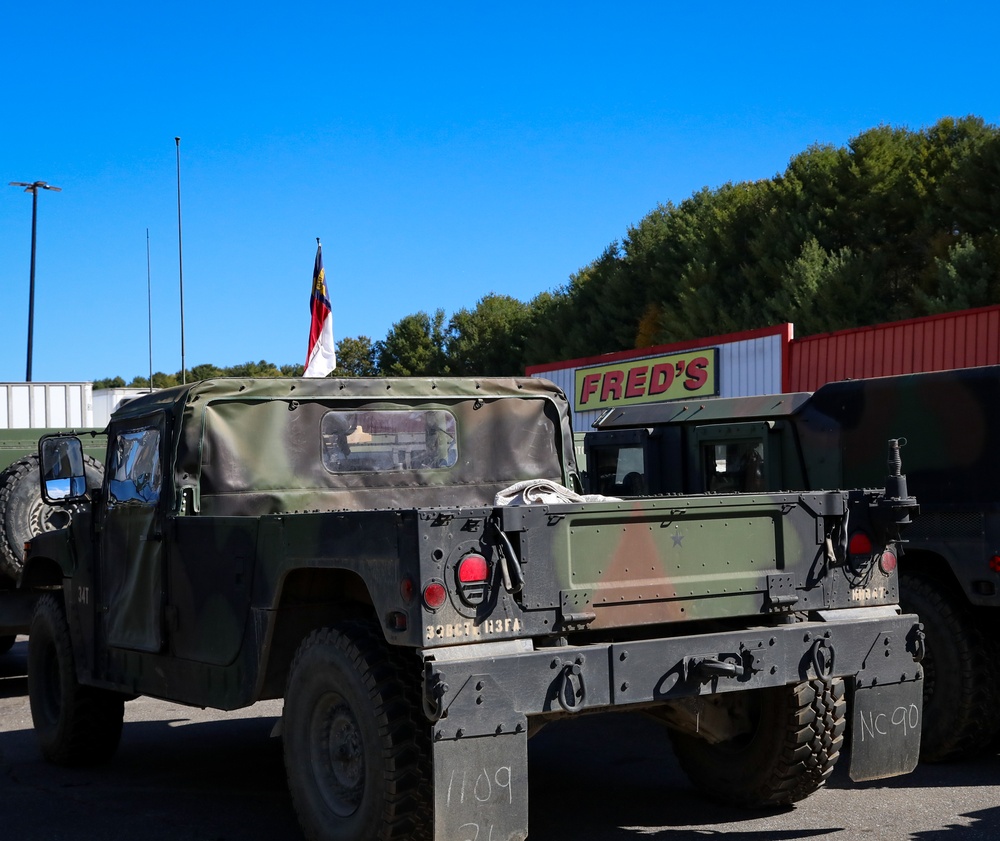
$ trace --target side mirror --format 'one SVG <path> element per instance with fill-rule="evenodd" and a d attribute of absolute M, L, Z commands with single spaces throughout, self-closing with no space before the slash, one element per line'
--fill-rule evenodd
<path fill-rule="evenodd" d="M 82 445 L 79 439 L 74 436 L 62 435 L 43 436 L 39 442 L 41 494 L 45 502 L 52 504 L 63 504 L 81 501 L 87 497 L 87 484 Z"/>

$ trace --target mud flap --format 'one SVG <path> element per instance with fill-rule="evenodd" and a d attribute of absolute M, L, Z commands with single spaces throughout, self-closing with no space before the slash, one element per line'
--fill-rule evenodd
<path fill-rule="evenodd" d="M 880 779 L 913 771 L 919 759 L 923 684 L 923 680 L 912 680 L 899 683 L 859 687 L 855 688 L 852 722 L 851 759 L 849 773 L 852 780 L 858 782 Z"/>
<path fill-rule="evenodd" d="M 434 841 L 524 841 L 528 833 L 528 807 L 527 732 L 518 732 L 438 740 L 433 743 L 433 765 L 435 800 Z"/>

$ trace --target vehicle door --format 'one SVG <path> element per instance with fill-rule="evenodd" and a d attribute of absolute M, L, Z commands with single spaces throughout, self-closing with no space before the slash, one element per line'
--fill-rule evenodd
<path fill-rule="evenodd" d="M 102 509 L 100 582 L 106 643 L 110 646 L 157 653 L 163 647 L 163 529 L 164 513 L 163 474 L 165 430 L 164 414 L 158 413 L 145 418 L 120 422 L 111 427 Z"/>

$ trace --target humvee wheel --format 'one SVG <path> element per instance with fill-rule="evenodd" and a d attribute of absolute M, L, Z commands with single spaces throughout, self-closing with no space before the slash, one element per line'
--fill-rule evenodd
<path fill-rule="evenodd" d="M 315 631 L 302 643 L 291 666 L 284 707 L 282 731 L 286 771 L 293 803 L 306 837 L 315 841 L 356 841 L 422 838 L 426 828 L 426 807 L 429 800 L 429 724 L 422 719 L 416 680 L 406 680 L 407 672 L 416 676 L 416 663 L 398 663 L 376 630 L 360 622 Z"/>
<path fill-rule="evenodd" d="M 66 527 L 70 522 L 73 506 L 52 506 L 42 501 L 40 489 L 40 472 L 38 454 L 30 454 L 14 462 L 0 476 L 0 570 L 16 581 L 19 577 L 23 565 L 24 543 L 37 534 Z M 88 488 L 99 487 L 103 479 L 103 465 L 88 455 L 83 457 Z"/>
<path fill-rule="evenodd" d="M 939 761 L 972 756 L 990 748 L 990 739 L 984 737 L 984 729 L 992 719 L 991 688 L 992 670 L 984 665 L 991 662 L 984 637 L 967 608 L 963 609 L 951 600 L 940 585 L 923 576 L 903 573 L 900 577 L 900 602 L 905 612 L 917 614 L 926 631 L 926 649 L 922 664 L 924 676 L 923 723 L 921 735 L 921 760 Z"/>
<path fill-rule="evenodd" d="M 32 620 L 28 644 L 28 692 L 33 723 L 43 756 L 56 764 L 72 766 L 90 765 L 108 761 L 116 751 L 121 735 L 124 712 L 124 696 L 117 693 L 81 685 L 77 681 L 69 629 L 63 607 L 53 595 L 45 595 L 37 603 Z"/>
<path fill-rule="evenodd" d="M 816 680 L 785 687 L 778 687 L 721 696 L 731 703 L 748 703 L 751 731 L 717 744 L 677 731 L 671 732 L 674 749 L 681 766 L 695 786 L 714 798 L 747 807 L 772 807 L 790 804 L 804 798 L 819 788 L 831 774 L 839 757 L 846 726 L 845 686 L 843 680 L 835 679 L 829 684 Z"/>

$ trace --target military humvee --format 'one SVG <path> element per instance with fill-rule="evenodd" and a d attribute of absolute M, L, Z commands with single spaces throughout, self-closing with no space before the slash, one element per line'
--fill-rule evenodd
<path fill-rule="evenodd" d="M 605 413 L 585 437 L 588 486 L 613 490 L 620 477 L 631 472 L 648 493 L 789 490 L 872 486 L 881 482 L 886 466 L 884 444 L 887 437 L 903 437 L 908 487 L 920 501 L 921 515 L 907 528 L 905 554 L 900 565 L 901 601 L 905 609 L 918 614 L 927 632 L 922 758 L 929 760 L 956 759 L 996 745 L 1000 722 L 993 713 L 1000 700 L 1000 681 L 990 663 L 995 662 L 1000 601 L 1000 517 L 995 479 L 1000 473 L 1000 453 L 990 433 L 1000 413 L 1000 367 L 984 367 L 829 383 L 815 392 L 692 401 L 617 408 Z"/>
<path fill-rule="evenodd" d="M 38 593 L 32 589 L 30 580 L 22 579 L 24 544 L 32 535 L 65 526 L 70 519 L 67 508 L 58 509 L 45 505 L 39 493 L 38 439 L 57 430 L 50 428 L 0 428 L 0 657 L 12 648 L 17 635 L 28 633 Z M 86 430 L 90 434 L 84 458 L 86 474 L 91 485 L 100 484 L 102 469 L 99 459 L 103 455 L 104 441 L 97 430 Z M 5 394 L 0 387 L 0 398 Z"/>
<path fill-rule="evenodd" d="M 208 380 L 133 399 L 110 420 L 104 486 L 83 497 L 79 441 L 65 434 L 40 441 L 44 496 L 55 505 L 78 505 L 68 529 L 36 536 L 26 553 L 27 570 L 52 587 L 35 610 L 29 644 L 29 692 L 34 725 L 45 757 L 66 764 L 107 761 L 118 747 L 125 701 L 142 694 L 218 709 L 242 708 L 264 698 L 285 698 L 281 729 L 289 787 L 304 834 L 313 839 L 524 839 L 527 835 L 527 738 L 547 721 L 615 709 L 647 712 L 669 727 L 676 753 L 695 784 L 715 796 L 751 806 L 791 804 L 823 785 L 844 747 L 850 708 L 851 776 L 860 781 L 908 772 L 917 762 L 922 689 L 922 631 L 897 605 L 896 540 L 915 503 L 904 494 L 868 491 L 645 498 L 582 498 L 565 396 L 542 379 Z"/>

